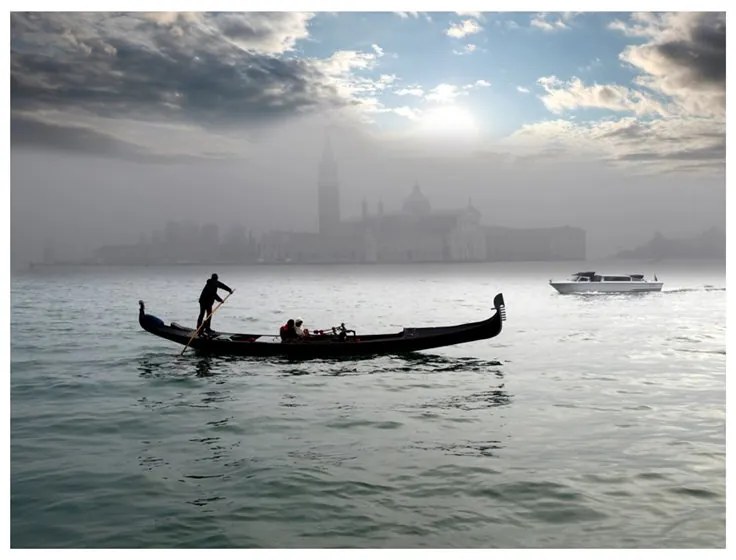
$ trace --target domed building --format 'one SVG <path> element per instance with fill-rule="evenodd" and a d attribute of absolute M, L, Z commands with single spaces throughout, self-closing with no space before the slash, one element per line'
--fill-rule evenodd
<path fill-rule="evenodd" d="M 420 217 L 429 215 L 431 212 L 431 205 L 428 199 L 422 192 L 416 180 L 413 189 L 402 205 L 402 210 L 408 214 Z"/>
<path fill-rule="evenodd" d="M 318 232 L 293 232 L 275 231 L 262 236 L 260 259 L 264 262 L 353 262 L 466 262 L 496 260 L 544 260 L 585 258 L 585 231 L 575 228 L 519 229 L 483 226 L 481 213 L 469 198 L 466 206 L 454 209 L 433 210 L 429 199 L 424 193 L 416 180 L 398 210 L 386 212 L 382 201 L 378 200 L 376 213 L 370 213 L 368 201 L 364 198 L 361 204 L 359 217 L 343 220 L 340 215 L 340 194 L 337 167 L 330 142 L 326 137 L 322 158 L 320 162 L 317 194 Z"/>

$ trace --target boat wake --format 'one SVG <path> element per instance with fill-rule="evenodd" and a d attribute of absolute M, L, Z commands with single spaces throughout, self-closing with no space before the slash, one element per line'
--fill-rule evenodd
<path fill-rule="evenodd" d="M 727 288 L 722 288 L 710 286 L 706 286 L 699 288 L 681 288 L 675 289 L 663 290 L 662 293 L 669 294 L 680 293 L 703 292 L 725 292 Z"/>

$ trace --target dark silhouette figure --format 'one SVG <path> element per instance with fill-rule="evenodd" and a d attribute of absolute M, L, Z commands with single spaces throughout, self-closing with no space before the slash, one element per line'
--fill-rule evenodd
<path fill-rule="evenodd" d="M 202 330 L 203 333 L 211 333 L 211 318 L 212 308 L 215 301 L 222 302 L 223 300 L 218 296 L 217 292 L 218 288 L 232 293 L 232 289 L 223 283 L 218 281 L 218 274 L 212 274 L 211 278 L 207 280 L 205 287 L 203 289 L 199 298 L 200 312 L 197 321 L 197 329 L 201 326 L 204 318 L 207 317 Z"/>

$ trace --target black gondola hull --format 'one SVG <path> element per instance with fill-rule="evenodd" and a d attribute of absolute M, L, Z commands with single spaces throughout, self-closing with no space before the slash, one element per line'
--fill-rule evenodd
<path fill-rule="evenodd" d="M 389 334 L 346 336 L 343 340 L 335 336 L 310 337 L 293 342 L 281 342 L 278 336 L 271 335 L 236 333 L 219 333 L 213 338 L 201 336 L 192 337 L 194 330 L 174 324 L 168 325 L 156 317 L 145 313 L 143 301 L 140 305 L 139 322 L 142 328 L 152 334 L 192 348 L 205 354 L 263 357 L 283 357 L 291 359 L 309 359 L 407 353 L 492 338 L 500 334 L 505 316 L 505 306 L 502 294 L 498 294 L 494 299 L 495 313 L 488 319 L 477 322 L 444 327 L 405 328 L 400 332 Z"/>

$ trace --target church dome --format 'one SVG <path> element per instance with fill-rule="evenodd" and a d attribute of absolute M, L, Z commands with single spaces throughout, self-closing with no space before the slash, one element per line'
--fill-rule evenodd
<path fill-rule="evenodd" d="M 416 182 L 411 193 L 405 200 L 402 207 L 405 212 L 418 215 L 425 215 L 430 213 L 431 209 L 430 203 L 426 196 L 422 193 L 417 183 Z"/>

